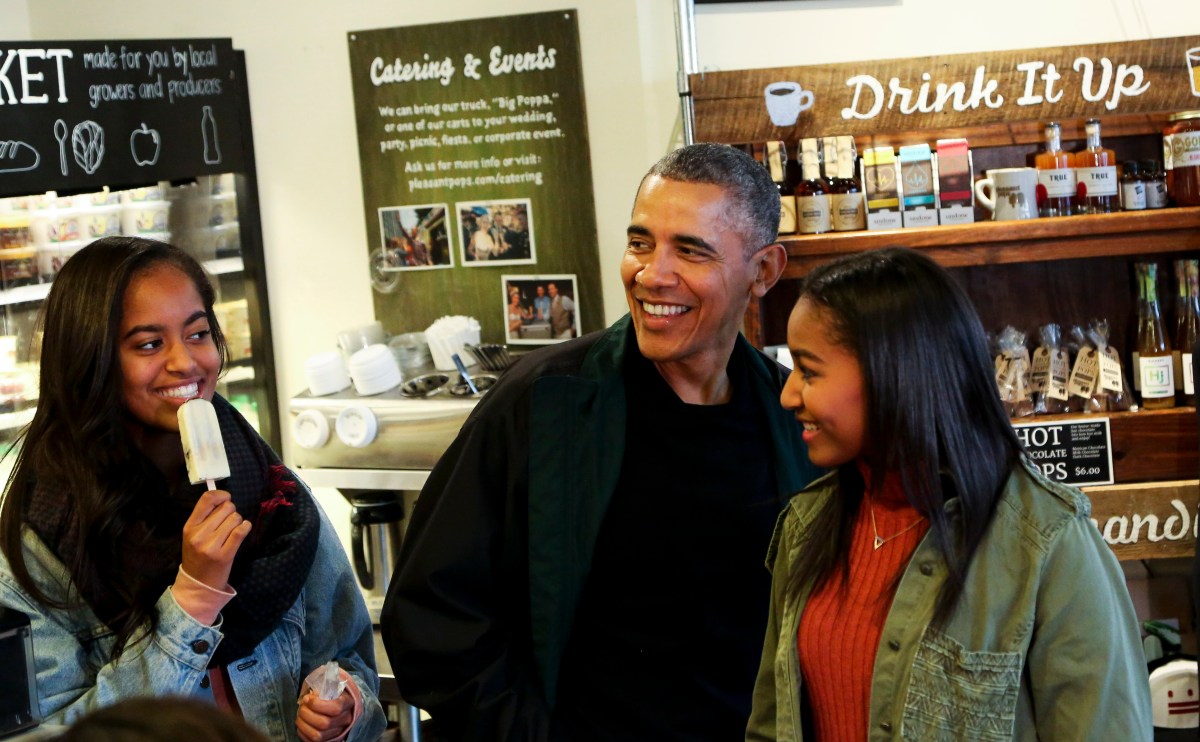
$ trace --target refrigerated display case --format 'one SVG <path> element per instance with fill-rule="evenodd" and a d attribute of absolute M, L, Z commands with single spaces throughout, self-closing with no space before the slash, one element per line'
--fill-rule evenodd
<path fill-rule="evenodd" d="M 113 234 L 139 235 L 172 243 L 196 257 L 211 276 L 217 295 L 216 313 L 229 342 L 230 361 L 221 376 L 217 391 L 233 403 L 275 449 L 281 448 L 280 429 L 244 57 L 228 39 L 171 39 L 167 40 L 0 42 L 0 64 L 10 58 L 18 60 L 0 80 L 0 450 L 7 452 L 33 415 L 38 394 L 36 318 L 58 269 L 73 253 L 96 238 Z"/>

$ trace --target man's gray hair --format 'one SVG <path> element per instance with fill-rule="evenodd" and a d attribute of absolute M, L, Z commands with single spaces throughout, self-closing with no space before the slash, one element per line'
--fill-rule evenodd
<path fill-rule="evenodd" d="M 734 210 L 728 215 L 734 228 L 742 237 L 748 255 L 777 240 L 781 205 L 779 191 L 764 167 L 743 151 L 727 145 L 714 143 L 696 143 L 672 151 L 653 165 L 645 177 L 656 176 L 680 182 L 712 184 L 724 189 Z"/>

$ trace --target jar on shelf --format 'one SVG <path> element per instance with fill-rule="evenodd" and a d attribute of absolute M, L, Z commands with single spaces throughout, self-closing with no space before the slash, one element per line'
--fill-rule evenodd
<path fill-rule="evenodd" d="M 1167 175 L 1167 186 L 1169 194 L 1178 206 L 1200 206 L 1200 111 L 1187 111 L 1171 115 L 1164 133 L 1164 164 Z"/>

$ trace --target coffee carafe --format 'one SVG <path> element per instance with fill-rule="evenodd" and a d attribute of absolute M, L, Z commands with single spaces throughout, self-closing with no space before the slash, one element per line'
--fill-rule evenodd
<path fill-rule="evenodd" d="M 373 623 L 378 623 L 389 583 L 396 564 L 401 544 L 402 532 L 401 526 L 405 513 L 402 493 L 376 490 L 341 490 L 352 506 L 351 521 L 351 554 L 356 576 L 364 592 L 366 604 Z"/>

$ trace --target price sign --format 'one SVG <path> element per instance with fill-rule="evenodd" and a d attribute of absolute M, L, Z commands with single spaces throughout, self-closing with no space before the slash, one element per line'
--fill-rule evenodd
<path fill-rule="evenodd" d="M 1075 486 L 1112 484 L 1114 480 L 1110 427 L 1108 417 L 1092 420 L 1058 420 L 1050 422 L 1014 423 L 1015 431 L 1031 458 L 1049 479 Z"/>

